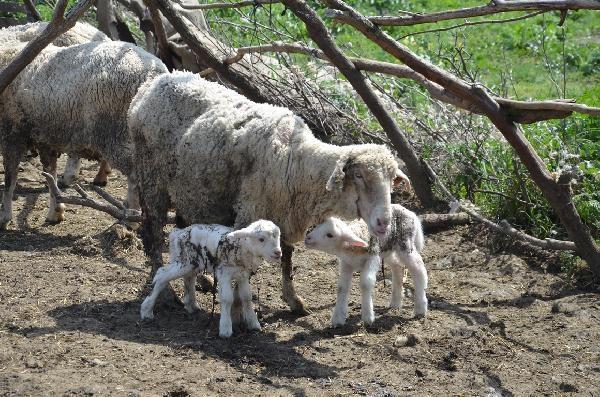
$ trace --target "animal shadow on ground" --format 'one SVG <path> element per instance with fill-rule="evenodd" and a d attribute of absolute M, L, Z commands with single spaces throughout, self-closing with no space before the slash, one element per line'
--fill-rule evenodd
<path fill-rule="evenodd" d="M 71 305 L 50 310 L 47 314 L 54 318 L 56 325 L 52 327 L 30 328 L 23 328 L 11 331 L 30 337 L 66 331 L 76 331 L 102 335 L 111 339 L 122 340 L 144 344 L 160 344 L 177 349 L 190 349 L 205 356 L 225 361 L 247 376 L 255 378 L 259 382 L 274 384 L 267 377 L 272 374 L 282 377 L 295 378 L 331 378 L 337 376 L 336 368 L 305 358 L 296 351 L 296 347 L 308 344 L 324 337 L 322 333 L 309 333 L 300 339 L 294 338 L 288 341 L 277 341 L 276 334 L 268 331 L 256 332 L 238 332 L 225 341 L 217 336 L 219 315 L 204 311 L 188 314 L 181 310 L 172 311 L 162 310 L 157 304 L 155 321 L 139 321 L 140 300 L 120 302 L 98 301 Z M 265 370 L 258 374 L 250 370 L 249 364 L 258 364 Z M 298 394 L 298 390 L 289 390 L 294 394 Z"/>

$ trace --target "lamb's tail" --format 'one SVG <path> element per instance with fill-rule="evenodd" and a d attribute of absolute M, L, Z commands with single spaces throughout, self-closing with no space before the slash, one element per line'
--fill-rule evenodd
<path fill-rule="evenodd" d="M 415 215 L 414 219 L 415 231 L 414 241 L 418 252 L 422 252 L 422 251 L 424 247 L 424 235 L 423 231 L 422 224 L 419 218 Z"/>

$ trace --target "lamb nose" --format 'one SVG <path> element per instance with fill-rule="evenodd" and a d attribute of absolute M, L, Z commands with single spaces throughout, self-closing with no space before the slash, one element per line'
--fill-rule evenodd
<path fill-rule="evenodd" d="M 282 251 L 280 250 L 276 250 L 275 252 L 274 250 L 274 255 L 278 257 L 281 257 L 282 255 Z"/>

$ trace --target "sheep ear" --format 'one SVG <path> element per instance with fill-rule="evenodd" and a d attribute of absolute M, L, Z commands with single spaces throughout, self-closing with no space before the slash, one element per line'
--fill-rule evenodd
<path fill-rule="evenodd" d="M 348 244 L 350 246 L 357 247 L 361 247 L 365 248 L 368 247 L 368 243 L 364 241 L 364 240 L 357 236 L 351 231 L 349 230 L 345 230 L 342 235 L 342 240 Z"/>
<path fill-rule="evenodd" d="M 345 168 L 347 162 L 347 158 L 343 157 L 338 160 L 334 169 L 326 185 L 326 190 L 329 191 L 342 190 L 343 186 L 343 182 L 345 177 L 344 167 Z"/>
<path fill-rule="evenodd" d="M 393 186 L 394 188 L 399 187 L 403 184 L 407 185 L 406 186 L 406 189 L 410 189 L 411 183 L 408 177 L 408 176 L 398 169 L 396 171 L 396 175 L 393 180 Z"/>
<path fill-rule="evenodd" d="M 253 233 L 245 229 L 241 229 L 229 233 L 228 232 L 227 237 L 230 241 L 231 240 L 241 239 L 247 237 L 251 237 Z"/>

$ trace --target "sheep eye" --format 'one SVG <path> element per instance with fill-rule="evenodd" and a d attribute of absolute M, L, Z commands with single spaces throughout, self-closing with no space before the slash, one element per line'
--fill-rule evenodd
<path fill-rule="evenodd" d="M 361 174 L 359 172 L 355 172 L 354 177 L 355 175 L 355 178 L 361 179 L 363 178 Z"/>
<path fill-rule="evenodd" d="M 264 242 L 265 240 L 265 239 L 261 237 L 260 239 L 259 237 L 259 241 L 261 242 Z"/>
<path fill-rule="evenodd" d="M 333 238 L 333 235 L 331 233 L 327 233 L 326 236 L 329 238 Z"/>

